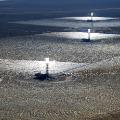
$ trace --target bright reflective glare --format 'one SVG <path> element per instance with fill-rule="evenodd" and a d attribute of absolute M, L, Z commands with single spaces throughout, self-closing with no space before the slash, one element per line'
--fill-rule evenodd
<path fill-rule="evenodd" d="M 116 57 L 113 59 L 108 59 L 98 62 L 90 64 L 88 63 L 80 63 L 66 62 L 62 62 L 54 61 L 56 62 L 51 61 L 49 64 L 49 74 L 60 74 L 62 73 L 67 74 L 72 73 L 76 71 L 88 69 L 101 68 L 105 67 L 106 68 L 114 65 L 117 64 L 117 65 L 120 64 L 120 57 Z M 13 72 L 26 74 L 26 73 L 35 75 L 37 73 L 42 73 L 42 74 L 46 73 L 45 68 L 46 70 L 45 66 L 46 67 L 45 61 L 38 61 L 22 60 L 14 60 L 0 59 L 0 66 L 4 72 L 4 70 L 12 71 L 10 70 L 14 71 Z M 2 81 L 1 77 L 0 80 L 1 81 Z"/>
<path fill-rule="evenodd" d="M 53 36 L 66 38 L 71 39 L 81 39 L 86 38 L 87 40 L 88 36 L 88 33 L 84 32 L 53 32 L 51 33 L 46 33 L 43 35 L 49 36 Z M 93 40 L 105 39 L 110 38 L 120 37 L 120 35 L 118 34 L 109 34 L 95 33 L 90 33 L 90 38 Z"/>
<path fill-rule="evenodd" d="M 120 26 L 120 22 L 119 20 L 109 21 L 110 22 L 103 20 L 105 21 L 97 21 L 93 23 L 89 22 L 81 21 L 78 22 L 74 21 L 70 21 L 58 19 L 47 19 L 43 20 L 36 20 L 22 21 L 15 22 L 13 23 L 22 24 L 28 24 L 35 25 L 50 26 L 61 27 L 76 28 L 80 28 L 84 27 L 91 28 L 91 26 L 98 27 L 116 27 Z"/>
<path fill-rule="evenodd" d="M 20 72 L 23 73 L 35 74 L 36 73 L 42 73 L 42 74 L 46 73 L 46 61 L 38 61 L 22 60 L 7 60 L 1 59 L 0 62 L 0 67 L 4 70 L 11 70 L 18 73 Z M 48 66 L 49 72 L 50 74 L 63 73 L 67 73 L 67 71 L 69 71 L 73 69 L 81 67 L 86 65 L 86 63 L 78 63 L 66 62 L 50 61 L 49 62 Z"/>
<path fill-rule="evenodd" d="M 91 15 L 90 17 L 88 16 L 86 17 L 69 17 L 57 18 L 59 19 L 72 20 L 79 20 L 84 21 L 91 20 Z M 94 21 L 105 20 L 112 20 L 117 19 L 119 18 L 106 17 L 92 17 L 93 22 Z"/>

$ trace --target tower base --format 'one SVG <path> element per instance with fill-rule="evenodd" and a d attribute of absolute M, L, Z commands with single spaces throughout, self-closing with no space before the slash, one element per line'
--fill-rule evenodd
<path fill-rule="evenodd" d="M 35 79 L 43 80 L 47 80 L 51 79 L 51 76 L 49 74 L 45 74 L 37 73 L 35 75 Z"/>
<path fill-rule="evenodd" d="M 93 22 L 93 20 L 87 20 L 87 22 Z"/>
<path fill-rule="evenodd" d="M 90 42 L 92 40 L 88 39 L 82 39 L 82 42 Z"/>

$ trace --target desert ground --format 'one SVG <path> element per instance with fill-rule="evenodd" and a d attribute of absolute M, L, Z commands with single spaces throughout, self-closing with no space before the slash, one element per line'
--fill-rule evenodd
<path fill-rule="evenodd" d="M 1 58 L 0 67 L 0 119 L 3 120 L 119 120 L 120 114 L 120 57 L 120 43 L 119 38 L 111 38 L 106 40 L 102 39 L 96 42 L 85 43 L 78 40 L 59 38 L 53 36 L 49 36 L 37 34 L 35 35 L 31 35 L 12 37 L 0 38 L 0 60 Z M 5 59 L 9 61 L 12 60 L 33 60 L 42 61 L 45 57 L 48 57 L 52 60 L 56 60 L 62 62 L 87 63 L 91 64 L 83 69 L 75 71 L 70 75 L 61 76 L 53 80 L 47 80 L 43 81 L 35 79 L 33 74 L 32 74 L 4 69 L 2 62 Z"/>

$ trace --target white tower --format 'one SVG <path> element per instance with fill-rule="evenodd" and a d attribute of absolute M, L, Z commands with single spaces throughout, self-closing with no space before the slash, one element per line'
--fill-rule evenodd
<path fill-rule="evenodd" d="M 93 21 L 93 18 L 94 14 L 95 13 L 91 12 L 91 21 Z"/>
<path fill-rule="evenodd" d="M 45 58 L 46 70 L 45 69 L 46 73 L 44 74 L 49 75 L 49 58 Z"/>
<path fill-rule="evenodd" d="M 91 33 L 91 29 L 88 29 L 88 40 L 90 40 L 91 36 L 90 37 Z"/>

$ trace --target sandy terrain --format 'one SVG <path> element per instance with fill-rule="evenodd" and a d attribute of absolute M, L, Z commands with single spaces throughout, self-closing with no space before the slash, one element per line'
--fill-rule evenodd
<path fill-rule="evenodd" d="M 35 60 L 40 61 L 49 56 L 51 60 L 55 60 L 63 62 L 85 63 L 89 63 L 92 65 L 87 66 L 86 69 L 80 69 L 74 72 L 74 74 L 65 76 L 51 81 L 42 81 L 33 79 L 33 76 L 28 73 L 13 71 L 13 69 L 9 70 L 3 70 L 5 67 L 1 61 L 0 70 L 0 119 L 14 120 L 60 120 L 119 120 L 120 100 L 120 87 L 119 89 L 120 83 L 119 76 L 120 70 L 120 64 L 119 60 L 120 52 L 120 44 L 119 39 L 112 38 L 107 41 L 101 40 L 97 42 L 93 43 L 83 43 L 76 40 L 72 40 L 60 38 L 35 35 L 36 36 L 31 36 L 4 38 L 0 38 L 0 56 L 1 60 L 3 59 L 16 60 Z M 64 79 L 61 81 L 58 79 Z"/>

